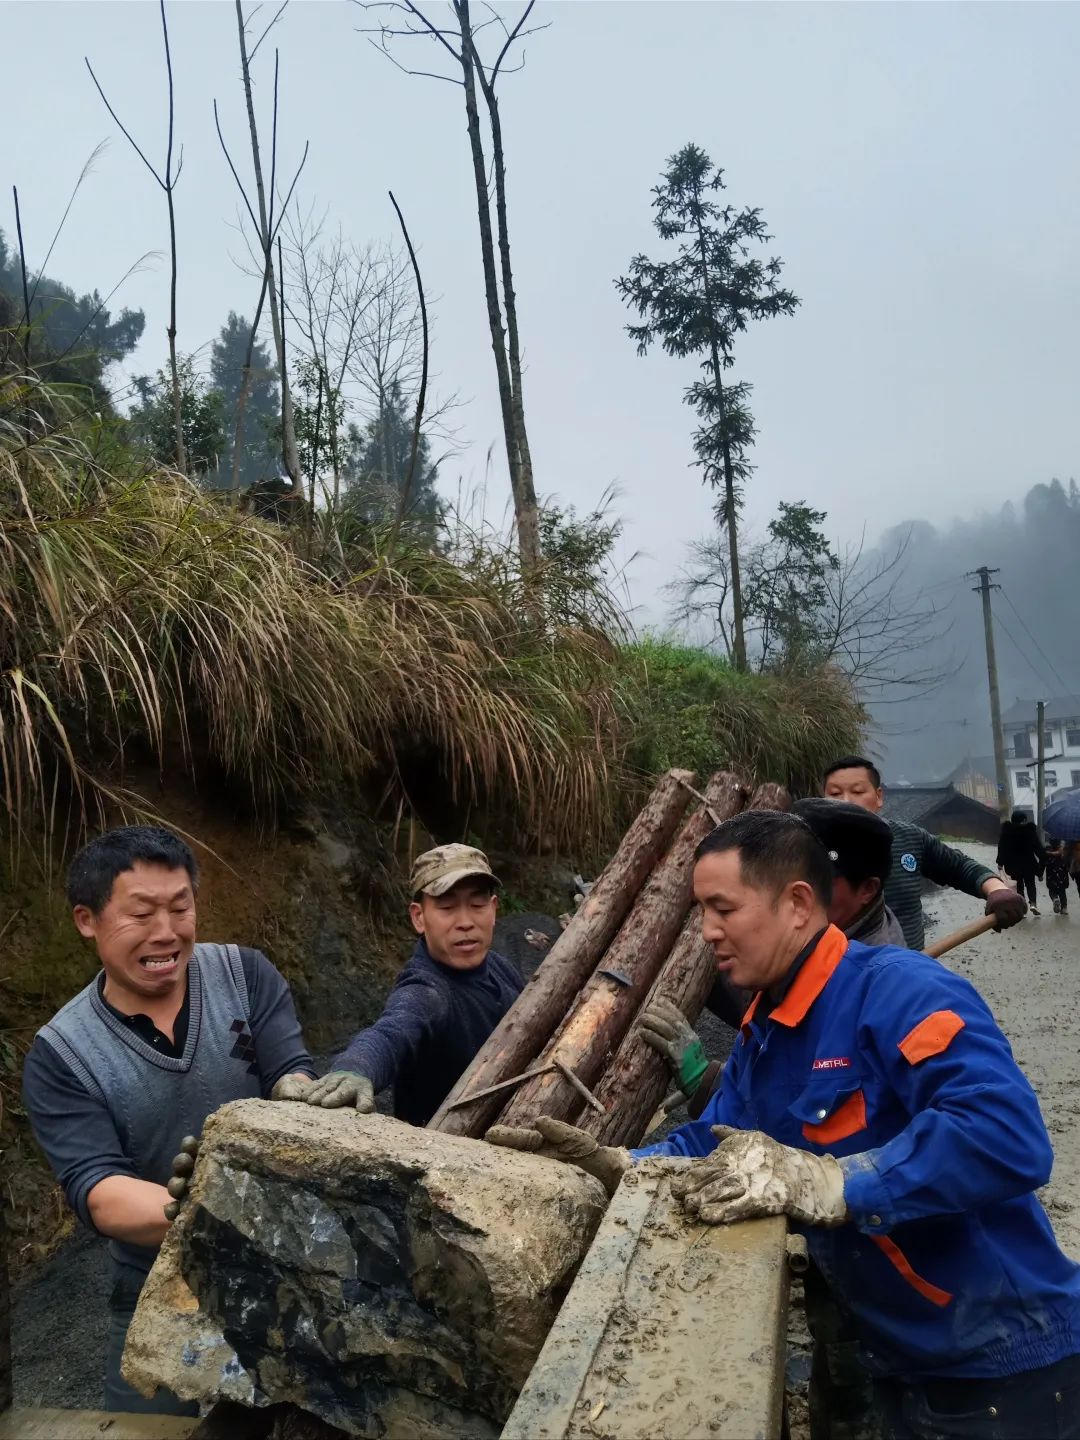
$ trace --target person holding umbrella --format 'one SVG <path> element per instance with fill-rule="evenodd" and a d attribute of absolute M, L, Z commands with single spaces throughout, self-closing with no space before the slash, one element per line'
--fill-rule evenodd
<path fill-rule="evenodd" d="M 1062 840 L 1054 840 L 1045 847 L 1045 875 L 1047 887 L 1055 914 L 1068 914 L 1069 859 L 1068 852 L 1070 848 Z"/>
<path fill-rule="evenodd" d="M 1059 796 L 1047 809 L 1044 816 L 1044 830 L 1049 839 L 1063 844 L 1063 864 L 1068 876 L 1074 879 L 1080 894 L 1080 787 Z M 1068 879 L 1064 888 L 1067 895 Z"/>

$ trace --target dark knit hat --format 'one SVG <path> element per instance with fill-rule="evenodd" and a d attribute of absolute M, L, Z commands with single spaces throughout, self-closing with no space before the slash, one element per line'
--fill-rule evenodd
<path fill-rule="evenodd" d="M 809 798 L 795 802 L 793 812 L 805 821 L 829 853 L 834 865 L 835 873 L 856 885 L 869 878 L 876 877 L 884 883 L 891 866 L 892 835 L 888 823 L 878 814 L 855 804 L 823 798 Z"/>

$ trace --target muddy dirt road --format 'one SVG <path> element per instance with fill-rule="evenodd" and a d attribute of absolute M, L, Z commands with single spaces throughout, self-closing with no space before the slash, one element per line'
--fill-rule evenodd
<path fill-rule="evenodd" d="M 979 987 L 1009 1038 L 1020 1063 L 1037 1090 L 1057 1154 L 1054 1175 L 1043 1196 L 1065 1250 L 1080 1261 L 1080 1133 L 1073 1118 L 1080 1087 L 1080 900 L 1074 887 L 1069 918 L 1053 916 L 1044 888 L 1040 888 L 1041 916 L 1000 935 L 987 935 L 951 953 L 944 961 Z M 18 1293 L 14 1317 L 16 1402 L 22 1404 L 93 1407 L 99 1404 L 104 1336 L 105 1274 L 101 1244 L 80 1236 L 55 1256 Z M 929 939 L 953 930 L 981 914 L 981 903 L 969 897 L 944 890 L 926 897 Z M 715 1054 L 728 1034 L 717 1024 L 708 1028 L 708 1048 Z M 986 846 L 964 845 L 965 850 L 992 866 L 994 853 Z"/>
<path fill-rule="evenodd" d="M 1008 931 L 984 936 L 944 956 L 942 961 L 973 982 L 983 995 L 1012 1044 L 1015 1056 L 1036 1090 L 1055 1150 L 1055 1167 L 1043 1197 L 1064 1250 L 1080 1262 L 1080 1132 L 1075 1121 L 1080 1088 L 1080 897 L 1073 886 L 1067 916 L 1054 916 L 1044 885 L 1039 883 L 1038 918 L 1029 917 Z M 925 898 L 925 908 L 935 923 L 927 928 L 929 941 L 958 928 L 981 913 L 979 902 L 953 891 L 938 891 Z M 961 848 L 990 867 L 995 863 L 991 847 L 965 843 Z"/>

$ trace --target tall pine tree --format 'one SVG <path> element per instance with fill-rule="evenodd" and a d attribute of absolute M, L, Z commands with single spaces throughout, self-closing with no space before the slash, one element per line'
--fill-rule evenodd
<path fill-rule="evenodd" d="M 387 389 L 380 412 L 361 429 L 355 425 L 349 426 L 345 462 L 346 505 L 364 522 L 372 524 L 391 522 L 396 518 L 409 473 L 414 419 L 403 397 L 399 383 L 395 380 Z M 441 522 L 443 505 L 436 489 L 437 465 L 431 461 L 429 437 L 420 434 L 415 470 L 404 511 L 405 522 L 433 541 Z"/>
<path fill-rule="evenodd" d="M 275 438 L 275 428 L 280 422 L 280 407 L 276 371 L 267 346 L 257 339 L 252 354 L 251 377 L 244 416 L 239 473 L 241 489 L 246 489 L 258 480 L 276 477 L 280 470 L 279 448 Z M 212 488 L 229 489 L 232 483 L 233 444 L 238 404 L 243 381 L 243 371 L 251 328 L 250 320 L 231 311 L 212 347 L 210 363 L 210 387 L 221 396 L 226 438 L 219 466 L 203 482 Z"/>
<path fill-rule="evenodd" d="M 742 671 L 747 664 L 737 529 L 741 484 L 751 469 L 747 454 L 755 432 L 749 405 L 750 384 L 724 378 L 734 363 L 734 341 L 749 322 L 794 313 L 800 298 L 778 283 L 783 263 L 776 257 L 757 259 L 754 247 L 771 241 L 759 208 L 737 208 L 722 201 L 724 171 L 693 143 L 670 158 L 661 183 L 653 191 L 654 224 L 661 239 L 678 244 L 673 258 L 655 262 L 640 253 L 631 260 L 629 273 L 615 282 L 620 293 L 643 323 L 626 327 L 642 355 L 657 341 L 670 356 L 701 356 L 701 378 L 688 387 L 684 398 L 702 421 L 694 437 L 694 449 L 707 481 L 723 491 L 718 512 L 727 534 L 732 607 L 734 665 Z"/>

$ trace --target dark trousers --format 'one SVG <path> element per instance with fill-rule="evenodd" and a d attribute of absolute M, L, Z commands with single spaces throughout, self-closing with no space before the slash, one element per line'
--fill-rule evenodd
<path fill-rule="evenodd" d="M 1030 906 L 1037 906 L 1037 895 L 1034 871 L 1029 871 L 1019 875 L 1010 874 L 1010 877 L 1014 882 L 1019 893 L 1025 894 Z"/>
<path fill-rule="evenodd" d="M 917 1385 L 892 1381 L 875 1383 L 875 1401 L 880 1414 L 885 1440 L 1080 1440 L 1080 1356 L 1072 1356 L 1049 1367 L 997 1379 L 925 1381 Z"/>
<path fill-rule="evenodd" d="M 876 1416 L 871 1377 L 859 1362 L 857 1333 L 854 1317 L 836 1301 L 816 1266 L 811 1265 L 803 1279 L 807 1324 L 813 1340 L 808 1399 L 810 1440 L 880 1440 L 881 1432 Z"/>
<path fill-rule="evenodd" d="M 120 1367 L 127 1334 L 145 1277 L 142 1272 L 132 1267 L 112 1262 L 112 1286 L 109 1302 L 108 1339 L 106 1357 L 104 1407 L 106 1411 L 187 1416 L 198 1416 L 198 1402 L 182 1402 L 171 1390 L 159 1388 L 152 1399 L 146 1399 L 122 1378 Z"/>

